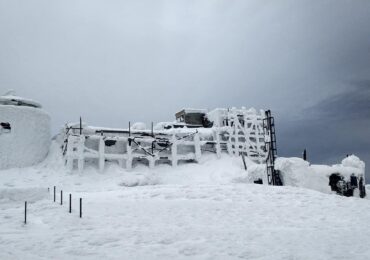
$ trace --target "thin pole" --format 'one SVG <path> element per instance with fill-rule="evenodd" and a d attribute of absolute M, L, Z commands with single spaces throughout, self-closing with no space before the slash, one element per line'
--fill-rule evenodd
<path fill-rule="evenodd" d="M 71 213 L 72 209 L 72 196 L 73 195 L 69 194 L 69 213 Z"/>
<path fill-rule="evenodd" d="M 60 204 L 63 205 L 63 191 L 61 189 L 61 197 L 60 200 L 61 198 Z"/>
<path fill-rule="evenodd" d="M 56 186 L 54 186 L 54 202 L 56 202 Z"/>
<path fill-rule="evenodd" d="M 129 138 L 131 135 L 131 124 L 129 120 Z"/>
<path fill-rule="evenodd" d="M 25 212 L 24 217 L 24 223 L 27 224 L 27 201 L 25 201 L 25 210 L 24 214 Z"/>
<path fill-rule="evenodd" d="M 82 198 L 80 198 L 80 218 L 82 218 Z"/>
<path fill-rule="evenodd" d="M 80 115 L 80 136 L 82 133 L 82 119 Z"/>

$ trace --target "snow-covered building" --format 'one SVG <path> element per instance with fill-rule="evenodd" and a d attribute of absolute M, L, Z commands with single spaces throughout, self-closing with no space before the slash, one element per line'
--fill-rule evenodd
<path fill-rule="evenodd" d="M 0 169 L 15 167 L 23 167 L 35 164 L 43 160 L 46 156 L 49 150 L 51 140 L 50 119 L 49 115 L 43 110 L 41 105 L 33 100 L 27 99 L 9 94 L 9 95 L 0 96 Z"/>
<path fill-rule="evenodd" d="M 87 126 L 75 124 L 68 124 L 62 132 L 64 138 L 63 153 L 67 164 L 70 170 L 76 167 L 81 171 L 86 163 L 97 162 L 102 171 L 106 161 L 115 161 L 129 169 L 137 162 L 143 162 L 152 167 L 160 163 L 169 163 L 174 166 L 183 161 L 199 161 L 203 153 L 214 153 L 218 158 L 223 153 L 239 156 L 241 153 L 257 163 L 265 163 L 268 153 L 264 142 L 269 139 L 264 124 L 265 112 L 247 108 L 238 109 L 234 108 L 228 109 L 218 109 L 208 112 L 203 109 L 183 109 L 175 115 L 176 122 L 160 123 L 150 129 L 144 129 L 141 123 L 139 128 L 135 124 L 127 129 L 113 129 Z"/>

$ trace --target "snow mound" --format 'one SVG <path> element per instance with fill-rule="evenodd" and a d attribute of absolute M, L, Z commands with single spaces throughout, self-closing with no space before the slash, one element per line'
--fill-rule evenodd
<path fill-rule="evenodd" d="M 343 167 L 350 167 L 359 169 L 363 171 L 365 170 L 365 163 L 358 158 L 357 156 L 353 155 L 352 155 L 343 159 L 341 163 Z"/>
<path fill-rule="evenodd" d="M 49 193 L 47 189 L 43 188 L 37 188 L 18 188 L 0 189 L 0 203 L 21 202 L 27 201 L 32 203 L 49 197 Z"/>
<path fill-rule="evenodd" d="M 146 124 L 142 122 L 137 122 L 132 125 L 132 130 L 146 130 L 147 128 L 146 129 Z"/>
<path fill-rule="evenodd" d="M 153 175 L 127 175 L 129 176 L 125 176 L 122 178 L 122 182 L 119 184 L 122 186 L 129 187 L 142 186 L 151 185 L 155 185 L 160 184 L 160 179 L 157 177 Z"/>
<path fill-rule="evenodd" d="M 365 163 L 354 155 L 352 155 L 342 160 L 342 164 L 331 165 L 333 166 L 325 165 L 312 165 L 300 158 L 285 158 L 281 157 L 276 159 L 275 168 L 281 172 L 281 176 L 283 180 L 284 185 L 307 188 L 327 193 L 332 193 L 329 183 L 329 177 L 333 174 L 339 174 L 343 176 L 344 180 L 349 181 L 351 175 L 355 174 L 358 178 L 365 177 Z"/>

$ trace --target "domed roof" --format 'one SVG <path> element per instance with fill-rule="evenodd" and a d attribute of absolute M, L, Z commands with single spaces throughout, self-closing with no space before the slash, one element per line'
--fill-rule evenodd
<path fill-rule="evenodd" d="M 15 96 L 13 91 L 9 91 L 9 92 L 2 96 L 0 96 L 0 105 L 6 105 L 23 106 L 27 106 L 37 108 L 42 108 L 41 104 L 40 104 L 37 102 L 30 99 L 22 98 L 24 97 Z"/>

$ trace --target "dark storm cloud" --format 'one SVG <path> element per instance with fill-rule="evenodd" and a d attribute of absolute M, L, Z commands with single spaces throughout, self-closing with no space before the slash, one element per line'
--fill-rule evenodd
<path fill-rule="evenodd" d="M 116 127 L 126 127 L 129 121 L 155 122 L 173 120 L 175 112 L 183 107 L 207 108 L 241 106 L 271 109 L 277 119 L 280 149 L 284 156 L 298 155 L 304 147 L 310 148 L 311 158 L 318 162 L 334 161 L 346 153 L 366 154 L 366 145 L 357 145 L 362 139 L 364 144 L 369 140 L 368 110 L 366 84 L 370 69 L 370 1 L 324 0 L 320 1 L 304 0 L 300 1 L 226 0 L 205 1 L 187 0 L 111 0 L 107 1 L 85 0 L 52 1 L 48 0 L 0 0 L 0 95 L 10 89 L 16 90 L 17 94 L 40 101 L 52 117 L 54 134 L 63 123 L 78 120 L 80 114 L 89 124 Z"/>
<path fill-rule="evenodd" d="M 314 106 L 302 111 L 301 118 L 293 120 L 282 120 L 279 125 L 279 144 L 281 144 L 280 154 L 300 156 L 304 148 L 308 149 L 309 157 L 310 161 L 314 163 L 339 163 L 341 159 L 347 154 L 355 154 L 365 161 L 367 165 L 370 165 L 370 80 L 360 80 L 349 84 L 351 87 L 344 92 L 325 99 Z M 370 177 L 367 173 L 367 181 L 370 182 Z"/>

